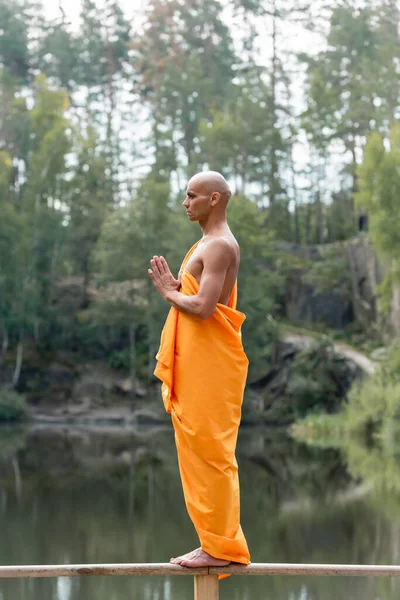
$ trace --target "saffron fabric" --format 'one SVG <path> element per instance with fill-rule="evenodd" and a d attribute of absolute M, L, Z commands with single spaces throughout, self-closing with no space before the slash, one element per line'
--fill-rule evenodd
<path fill-rule="evenodd" d="M 202 549 L 216 558 L 246 564 L 250 562 L 248 547 L 240 523 L 240 500 L 238 470 L 235 454 L 238 430 L 241 418 L 241 408 L 248 367 L 248 361 L 242 345 L 241 327 L 246 315 L 236 310 L 237 288 L 235 283 L 227 306 L 218 303 L 212 316 L 206 321 L 171 308 L 162 333 L 155 374 L 162 382 L 162 395 L 166 411 L 171 414 L 175 435 L 179 466 L 187 510 L 199 537 Z M 196 279 L 185 267 L 199 242 L 189 250 L 182 264 L 181 293 L 190 296 L 198 293 L 199 285 Z"/>

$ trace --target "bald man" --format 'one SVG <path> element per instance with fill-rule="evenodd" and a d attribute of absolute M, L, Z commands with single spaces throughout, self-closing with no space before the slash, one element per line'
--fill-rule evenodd
<path fill-rule="evenodd" d="M 183 263 L 177 280 L 172 274 L 164 257 L 153 256 L 148 272 L 157 290 L 171 307 L 162 335 L 155 373 L 163 383 L 162 392 L 166 410 L 172 414 L 180 470 L 186 505 L 199 537 L 201 547 L 170 562 L 187 567 L 225 566 L 232 562 L 248 564 L 250 559 L 246 542 L 240 524 L 239 486 L 235 450 L 248 363 L 241 341 L 241 325 L 245 317 L 236 308 L 236 283 L 240 259 L 239 246 L 228 225 L 226 211 L 231 194 L 228 184 L 220 173 L 208 171 L 196 175 L 190 179 L 183 204 L 190 221 L 199 223 L 203 236 L 189 251 Z"/>

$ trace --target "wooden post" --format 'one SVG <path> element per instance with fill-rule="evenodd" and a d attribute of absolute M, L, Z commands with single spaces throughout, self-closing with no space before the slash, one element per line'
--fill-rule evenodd
<path fill-rule="evenodd" d="M 194 580 L 194 600 L 219 600 L 218 575 L 195 575 Z"/>

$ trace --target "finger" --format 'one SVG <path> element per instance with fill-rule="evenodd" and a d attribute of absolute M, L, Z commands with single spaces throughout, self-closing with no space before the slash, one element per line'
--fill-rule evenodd
<path fill-rule="evenodd" d="M 164 272 L 165 273 L 170 272 L 170 270 L 168 264 L 166 260 L 162 255 L 160 258 L 160 263 Z"/>
<path fill-rule="evenodd" d="M 154 275 L 153 271 L 150 269 L 148 269 L 148 273 L 151 278 L 153 279 Z"/>
<path fill-rule="evenodd" d="M 161 257 L 158 257 L 154 260 L 156 260 L 156 262 L 160 275 L 164 275 L 167 273 L 167 269 L 164 263 L 161 259 Z"/>
<path fill-rule="evenodd" d="M 160 273 L 160 272 L 157 261 L 157 257 L 155 257 L 150 261 L 151 267 L 152 265 L 153 272 L 155 275 L 159 275 Z"/>

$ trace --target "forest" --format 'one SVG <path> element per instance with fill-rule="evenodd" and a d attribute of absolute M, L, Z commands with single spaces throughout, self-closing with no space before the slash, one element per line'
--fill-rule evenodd
<path fill-rule="evenodd" d="M 127 392 L 134 404 L 156 383 L 152 375 L 161 330 L 168 308 L 153 288 L 146 271 L 152 254 L 164 255 L 176 273 L 187 248 L 202 235 L 197 226 L 189 223 L 181 205 L 189 176 L 206 168 L 222 172 L 234 191 L 228 210 L 228 221 L 242 248 L 238 306 L 247 316 L 242 335 L 250 361 L 248 402 L 270 421 L 290 421 L 311 411 L 336 412 L 357 374 L 333 348 L 335 340 L 349 343 L 369 356 L 389 361 L 390 377 L 378 372 L 369 402 L 358 386 L 349 393 L 372 405 L 379 395 L 394 415 L 400 405 L 400 378 L 393 366 L 400 357 L 395 341 L 400 337 L 400 9 L 397 0 L 312 0 L 151 0 L 130 19 L 118 0 L 83 0 L 79 24 L 69 20 L 61 0 L 57 18 L 49 18 L 42 3 L 34 0 L 0 0 L 0 418 L 13 418 L 25 410 L 25 397 L 32 404 L 70 402 L 70 398 L 86 396 L 79 377 L 85 364 L 92 375 L 85 384 L 101 406 L 103 391 L 96 386 L 96 372 L 112 370 L 120 376 L 119 394 Z M 294 353 L 284 336 L 293 329 L 315 333 L 316 345 Z M 275 399 L 284 395 L 288 401 L 278 408 Z"/>

